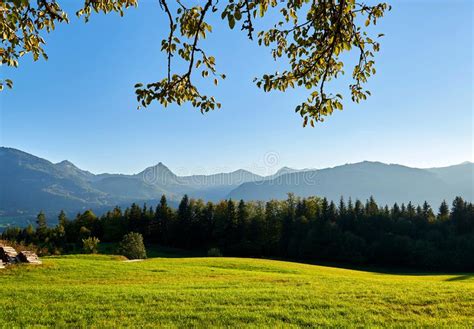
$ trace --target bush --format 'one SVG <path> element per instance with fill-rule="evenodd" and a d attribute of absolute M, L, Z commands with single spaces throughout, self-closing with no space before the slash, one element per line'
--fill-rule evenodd
<path fill-rule="evenodd" d="M 118 249 L 118 253 L 130 259 L 143 259 L 147 257 L 142 235 L 138 233 L 132 232 L 125 235 L 119 245 Z"/>
<path fill-rule="evenodd" d="M 222 257 L 222 253 L 221 253 L 220 249 L 216 248 L 213 248 L 209 249 L 207 254 L 209 258 L 210 257 Z"/>
<path fill-rule="evenodd" d="M 82 239 L 83 245 L 83 252 L 87 254 L 94 254 L 98 253 L 98 245 L 100 242 L 100 240 L 98 238 L 94 237 L 90 237 L 86 239 Z"/>

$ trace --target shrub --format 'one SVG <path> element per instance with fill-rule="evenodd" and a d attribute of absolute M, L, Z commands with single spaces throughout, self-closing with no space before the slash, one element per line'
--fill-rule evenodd
<path fill-rule="evenodd" d="M 216 248 L 213 248 L 209 249 L 207 254 L 209 258 L 210 257 L 222 257 L 222 253 L 221 253 L 220 249 Z"/>
<path fill-rule="evenodd" d="M 83 245 L 83 252 L 87 254 L 94 254 L 98 253 L 98 245 L 100 242 L 100 240 L 98 238 L 94 237 L 90 237 L 86 239 L 82 239 Z"/>
<path fill-rule="evenodd" d="M 147 257 L 142 235 L 138 233 L 132 232 L 125 235 L 119 245 L 118 249 L 118 253 L 130 259 L 143 259 Z"/>

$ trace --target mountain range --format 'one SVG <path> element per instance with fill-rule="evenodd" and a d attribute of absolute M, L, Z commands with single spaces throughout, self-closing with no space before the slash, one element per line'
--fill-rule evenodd
<path fill-rule="evenodd" d="M 55 214 L 62 209 L 71 213 L 89 209 L 104 211 L 116 205 L 128 205 L 132 202 L 149 203 L 155 204 L 164 193 L 175 206 L 184 193 L 194 198 L 200 198 L 211 201 L 228 198 L 250 200 L 284 199 L 289 191 L 299 196 L 324 196 L 335 201 L 341 197 L 365 200 L 373 195 L 380 204 L 391 204 L 411 201 L 418 204 L 426 201 L 437 207 L 442 200 L 451 201 L 457 195 L 473 202 L 474 164 L 469 162 L 447 167 L 422 169 L 408 167 L 400 165 L 366 161 L 353 164 L 347 164 L 331 168 L 298 170 L 284 167 L 273 175 L 264 177 L 242 169 L 233 172 L 208 175 L 178 176 L 162 163 L 149 167 L 134 175 L 114 174 L 94 174 L 79 168 L 69 161 L 54 163 L 13 148 L 0 147 L 0 217 L 25 216 L 34 216 L 40 209 Z"/>

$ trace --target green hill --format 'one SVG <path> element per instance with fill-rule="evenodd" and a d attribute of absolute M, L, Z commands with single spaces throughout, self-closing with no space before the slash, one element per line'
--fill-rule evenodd
<path fill-rule="evenodd" d="M 256 327 L 309 326 L 395 326 L 472 327 L 474 320 L 474 276 L 470 274 L 449 275 L 399 274 L 386 274 L 267 260 L 227 258 L 155 258 L 140 262 L 125 262 L 114 256 L 78 256 L 45 257 L 43 266 L 18 266 L 0 271 L 0 284 L 2 291 L 0 301 L 0 327 L 50 326 L 93 327 L 155 327 L 159 326 L 186 327 L 238 326 L 247 325 Z"/>

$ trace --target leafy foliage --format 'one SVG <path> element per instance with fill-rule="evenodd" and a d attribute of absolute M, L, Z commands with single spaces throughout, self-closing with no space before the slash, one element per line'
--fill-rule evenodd
<path fill-rule="evenodd" d="M 142 235 L 140 233 L 130 232 L 124 236 L 120 244 L 118 249 L 118 253 L 130 259 L 143 259 L 147 257 Z"/>
<path fill-rule="evenodd" d="M 82 239 L 83 247 L 83 252 L 87 254 L 94 254 L 98 253 L 98 246 L 100 242 L 100 241 L 98 238 L 94 237 L 90 237 L 86 239 Z"/>
<path fill-rule="evenodd" d="M 208 250 L 207 255 L 209 257 L 222 257 L 222 252 L 217 248 L 212 248 Z"/>
<path fill-rule="evenodd" d="M 345 64 L 340 58 L 344 52 L 358 52 L 358 60 L 352 70 L 353 83 L 349 86 L 352 100 L 356 102 L 366 99 L 370 92 L 364 88 L 364 84 L 375 72 L 374 54 L 380 50 L 380 44 L 367 32 L 370 25 L 375 25 L 390 7 L 387 3 L 370 5 L 352 0 L 329 1 L 291 0 L 286 1 L 268 0 L 228 0 L 220 3 L 216 0 L 205 0 L 203 4 L 187 5 L 182 1 L 159 0 L 159 5 L 166 18 L 169 29 L 167 36 L 161 42 L 161 50 L 167 54 L 166 74 L 161 80 L 145 84 L 138 82 L 135 86 L 139 107 L 146 107 L 155 101 L 166 107 L 170 104 L 183 104 L 188 102 L 203 113 L 219 108 L 221 104 L 214 97 L 201 93 L 194 81 L 196 75 L 206 78 L 212 78 L 215 85 L 227 76 L 217 71 L 215 58 L 199 45 L 212 31 L 209 16 L 218 15 L 227 22 L 231 30 L 239 26 L 252 41 L 256 35 L 259 45 L 271 48 L 272 57 L 288 65 L 283 72 L 269 73 L 255 79 L 255 84 L 266 92 L 277 90 L 284 91 L 289 88 L 304 87 L 310 91 L 307 99 L 295 107 L 302 118 L 304 126 L 323 120 L 335 110 L 343 110 L 341 93 L 327 92 L 326 83 L 345 73 Z M 35 5 L 26 0 L 7 0 L 0 5 L 2 16 L 0 26 L 3 42 L 0 52 L 3 63 L 17 68 L 19 57 L 31 52 L 34 59 L 47 58 L 44 48 L 44 40 L 41 36 L 42 31 L 49 32 L 55 28 L 56 23 L 68 22 L 68 17 L 56 0 L 37 0 Z M 84 5 L 76 14 L 88 21 L 93 12 L 117 12 L 122 16 L 126 8 L 138 5 L 138 0 L 85 0 Z M 273 27 L 256 32 L 256 20 L 270 15 L 275 21 Z M 184 72 L 175 72 L 173 64 L 178 60 L 187 64 Z M 11 80 L 0 81 L 0 90 L 4 85 L 11 87 Z"/>

